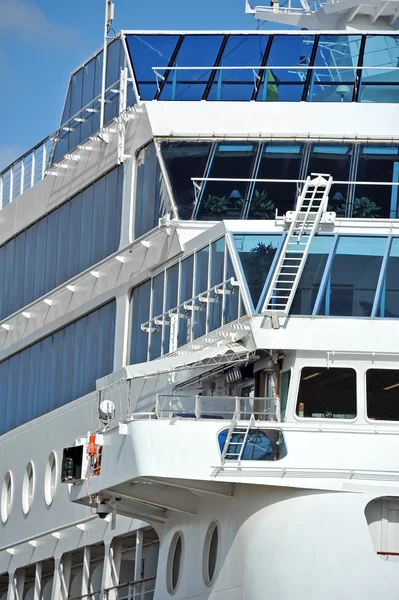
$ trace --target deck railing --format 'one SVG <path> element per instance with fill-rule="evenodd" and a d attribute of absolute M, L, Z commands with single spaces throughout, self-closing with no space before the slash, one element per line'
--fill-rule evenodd
<path fill-rule="evenodd" d="M 154 595 L 155 587 L 156 577 L 151 577 L 120 584 L 97 592 L 91 592 L 87 594 L 71 598 L 68 600 L 152 600 Z"/>

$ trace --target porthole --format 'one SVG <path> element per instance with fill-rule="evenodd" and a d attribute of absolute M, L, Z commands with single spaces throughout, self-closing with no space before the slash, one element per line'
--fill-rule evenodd
<path fill-rule="evenodd" d="M 205 538 L 203 552 L 202 569 L 203 575 L 203 579 L 206 585 L 210 585 L 212 582 L 215 574 L 218 557 L 219 547 L 219 530 L 217 522 L 213 521 L 209 526 Z"/>
<path fill-rule="evenodd" d="M 51 452 L 48 458 L 45 474 L 44 491 L 46 506 L 50 506 L 53 500 L 56 488 L 57 476 L 57 461 L 55 453 Z"/>
<path fill-rule="evenodd" d="M 183 540 L 181 532 L 179 531 L 174 534 L 171 542 L 168 555 L 167 566 L 167 579 L 166 583 L 169 594 L 173 594 L 176 590 L 180 579 L 183 550 Z"/>
<path fill-rule="evenodd" d="M 11 509 L 12 503 L 13 485 L 12 474 L 8 471 L 5 476 L 3 482 L 1 494 L 1 505 L 0 510 L 2 523 L 5 524 L 9 517 Z"/>
<path fill-rule="evenodd" d="M 29 462 L 26 468 L 23 481 L 22 494 L 22 506 L 24 514 L 27 515 L 31 508 L 34 494 L 35 476 L 33 463 Z"/>

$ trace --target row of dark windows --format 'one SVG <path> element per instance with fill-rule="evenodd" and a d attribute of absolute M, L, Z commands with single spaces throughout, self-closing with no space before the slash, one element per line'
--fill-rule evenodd
<path fill-rule="evenodd" d="M 356 370 L 349 368 L 304 367 L 301 374 L 296 409 L 297 416 L 315 418 L 354 419 L 357 415 L 357 397 Z M 373 368 L 366 371 L 366 415 L 369 420 L 399 421 L 399 369 L 377 369 Z"/>

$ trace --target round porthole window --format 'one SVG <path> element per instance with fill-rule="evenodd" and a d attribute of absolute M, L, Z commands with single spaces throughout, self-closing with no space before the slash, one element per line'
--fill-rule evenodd
<path fill-rule="evenodd" d="M 217 563 L 219 547 L 219 528 L 215 520 L 209 526 L 206 534 L 204 543 L 202 567 L 204 581 L 206 585 L 210 585 L 214 577 Z"/>
<path fill-rule="evenodd" d="M 183 539 L 180 530 L 174 534 L 170 545 L 167 563 L 167 589 L 170 594 L 174 593 L 178 585 L 180 577 L 182 560 L 183 548 Z"/>
<path fill-rule="evenodd" d="M 57 462 L 55 453 L 51 452 L 49 456 L 46 468 L 45 475 L 44 492 L 46 505 L 50 506 L 53 500 L 56 488 L 57 476 Z"/>
<path fill-rule="evenodd" d="M 11 509 L 12 501 L 13 485 L 12 476 L 10 472 L 8 471 L 5 476 L 3 482 L 1 494 L 1 503 L 0 510 L 2 523 L 5 524 L 9 517 Z"/>
<path fill-rule="evenodd" d="M 34 492 L 34 467 L 32 462 L 29 462 L 26 468 L 23 481 L 22 494 L 22 506 L 24 514 L 27 515 L 31 508 L 33 500 Z"/>

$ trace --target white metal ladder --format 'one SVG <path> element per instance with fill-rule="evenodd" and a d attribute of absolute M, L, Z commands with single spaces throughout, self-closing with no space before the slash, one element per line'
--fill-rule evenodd
<path fill-rule="evenodd" d="M 240 463 L 243 454 L 250 430 L 254 423 L 254 415 L 252 414 L 248 423 L 241 425 L 237 425 L 238 416 L 236 413 L 234 416 L 227 434 L 223 450 L 221 456 L 222 467 L 225 464 L 226 460 L 232 460 Z M 229 450 L 230 446 L 238 447 L 238 451 L 232 452 Z M 232 441 L 233 435 L 239 440 L 237 441 Z"/>
<path fill-rule="evenodd" d="M 291 307 L 309 251 L 312 239 L 318 229 L 321 218 L 328 205 L 328 195 L 333 181 L 330 175 L 312 173 L 306 180 L 302 192 L 298 198 L 296 209 L 292 214 L 292 221 L 266 297 L 262 313 L 268 316 L 287 316 Z"/>

